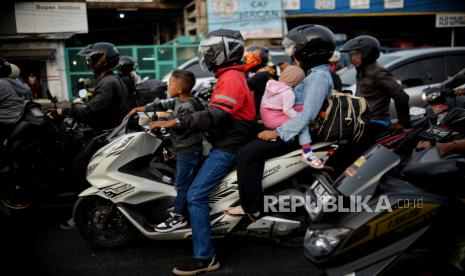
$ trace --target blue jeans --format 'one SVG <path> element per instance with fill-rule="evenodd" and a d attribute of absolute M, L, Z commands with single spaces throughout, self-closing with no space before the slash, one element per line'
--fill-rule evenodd
<path fill-rule="evenodd" d="M 177 194 L 175 201 L 174 213 L 186 215 L 187 199 L 187 194 L 189 187 L 193 180 L 199 163 L 200 154 L 200 150 L 195 150 L 185 153 L 178 153 L 176 157 L 177 158 L 176 165 L 176 176 L 175 187 Z"/>
<path fill-rule="evenodd" d="M 209 197 L 212 190 L 230 171 L 235 164 L 236 160 L 236 153 L 232 153 L 217 149 L 213 149 L 210 153 L 191 185 L 188 191 L 187 196 L 188 206 L 192 231 L 192 235 L 194 254 L 194 258 L 203 259 L 209 259 L 215 257 L 215 250 L 212 243 L 211 236 L 210 211 L 209 204 Z"/>

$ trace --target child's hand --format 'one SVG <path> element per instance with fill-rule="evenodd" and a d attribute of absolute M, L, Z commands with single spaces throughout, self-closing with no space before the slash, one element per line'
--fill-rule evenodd
<path fill-rule="evenodd" d="M 267 141 L 274 140 L 278 137 L 278 135 L 277 131 L 273 130 L 267 130 L 260 132 L 257 136 L 259 139 Z"/>
<path fill-rule="evenodd" d="M 151 130 L 157 128 L 168 128 L 175 127 L 176 125 L 176 121 L 174 120 L 170 120 L 168 121 L 154 121 L 150 123 L 149 128 Z"/>
<path fill-rule="evenodd" d="M 137 107 L 132 109 L 124 118 L 123 121 L 126 120 L 128 120 L 131 115 L 137 112 L 145 112 L 145 106 L 140 106 L 142 107 Z"/>
<path fill-rule="evenodd" d="M 158 118 L 165 118 L 165 119 L 169 118 L 172 114 L 168 112 L 156 112 Z"/>

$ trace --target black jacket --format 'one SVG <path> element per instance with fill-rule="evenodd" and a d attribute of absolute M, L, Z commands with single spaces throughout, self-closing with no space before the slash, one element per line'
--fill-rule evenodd
<path fill-rule="evenodd" d="M 97 80 L 92 99 L 85 105 L 73 105 L 69 111 L 70 116 L 87 124 L 96 130 L 104 130 L 113 128 L 120 124 L 122 120 L 128 111 L 127 101 L 128 95 L 126 88 L 124 84 L 119 77 L 112 74 L 109 74 Z"/>
<path fill-rule="evenodd" d="M 207 138 L 214 148 L 216 148 L 231 152 L 236 152 L 244 145 L 254 139 L 260 129 L 256 121 L 235 120 L 226 112 L 214 106 L 209 106 L 207 109 L 186 115 L 181 121 L 181 128 L 192 128 L 196 130 L 205 131 L 207 135 Z"/>
<path fill-rule="evenodd" d="M 259 119 L 260 117 L 260 111 L 259 113 L 261 101 L 265 90 L 266 84 L 269 80 L 274 79 L 274 76 L 270 73 L 267 71 L 263 71 L 265 72 L 259 72 L 247 79 L 247 84 L 249 88 L 254 94 L 254 99 L 256 111 L 256 118 Z"/>
<path fill-rule="evenodd" d="M 401 86 L 386 69 L 380 66 L 376 63 L 374 63 L 357 70 L 357 85 L 356 96 L 364 97 L 367 101 L 370 109 L 370 120 L 388 120 L 390 117 L 389 111 L 391 98 L 395 101 L 395 106 L 400 124 L 409 125 L 410 121 L 409 110 L 409 97 L 405 92 Z"/>

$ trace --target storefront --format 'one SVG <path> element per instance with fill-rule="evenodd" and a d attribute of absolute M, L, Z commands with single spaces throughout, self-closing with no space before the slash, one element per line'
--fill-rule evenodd
<path fill-rule="evenodd" d="M 436 46 L 451 46 L 452 43 L 457 46 L 465 45 L 465 24 L 460 24 L 446 28 L 437 27 L 436 22 L 438 15 L 453 14 L 460 18 L 464 16 L 465 2 L 460 0 L 444 1 L 422 0 L 315 0 L 311 1 L 300 1 L 300 6 L 294 10 L 288 10 L 286 18 L 289 29 L 302 24 L 321 24 L 329 27 L 334 32 L 350 39 L 358 35 L 367 34 L 373 35 L 379 38 L 386 51 L 401 48 Z"/>

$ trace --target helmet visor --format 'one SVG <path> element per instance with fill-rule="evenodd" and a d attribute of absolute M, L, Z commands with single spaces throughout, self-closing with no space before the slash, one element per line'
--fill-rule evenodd
<path fill-rule="evenodd" d="M 285 52 L 288 56 L 293 57 L 294 55 L 295 49 L 295 45 L 296 45 L 294 41 L 286 37 L 284 37 L 282 43 L 283 46 L 285 50 Z"/>
<path fill-rule="evenodd" d="M 213 45 L 204 43 L 200 43 L 198 50 L 198 56 L 200 67 L 205 71 L 211 71 L 213 66 L 216 65 L 218 55 L 223 52 L 223 48 L 222 45 Z"/>

